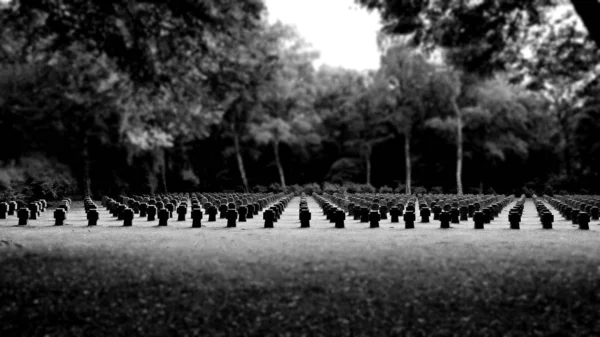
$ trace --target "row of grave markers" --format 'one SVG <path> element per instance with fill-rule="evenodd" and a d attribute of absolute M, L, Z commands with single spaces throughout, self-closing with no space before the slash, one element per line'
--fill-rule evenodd
<path fill-rule="evenodd" d="M 148 221 L 154 221 L 158 216 L 160 226 L 167 226 L 169 219 L 173 217 L 173 213 L 176 212 L 178 221 L 185 221 L 188 213 L 188 200 L 191 204 L 192 228 L 200 228 L 203 215 L 202 208 L 208 215 L 208 222 L 216 222 L 218 217 L 227 220 L 227 227 L 232 228 L 236 227 L 238 222 L 245 222 L 263 211 L 263 218 L 265 222 L 265 228 L 274 228 L 273 223 L 277 221 L 294 195 L 288 194 L 265 195 L 261 194 L 253 195 L 213 194 L 191 195 L 191 200 L 173 195 L 155 197 L 151 196 L 121 197 L 122 203 L 110 198 L 103 198 L 103 204 L 112 215 L 120 220 L 124 220 L 124 226 L 130 226 L 135 214 L 139 214 L 139 217 L 146 217 Z"/>
<path fill-rule="evenodd" d="M 584 230 L 589 230 L 589 224 L 592 220 L 595 221 L 600 220 L 600 197 L 590 196 L 573 196 L 569 197 L 565 196 L 560 196 L 556 197 L 548 197 L 540 198 L 534 197 L 534 200 L 538 214 L 545 228 L 551 229 L 552 227 L 550 219 L 554 219 L 552 212 L 548 209 L 544 203 L 544 201 L 554 208 L 567 220 L 571 221 L 573 225 L 578 225 L 579 229 Z"/>
<path fill-rule="evenodd" d="M 430 197 L 420 199 L 409 196 L 391 196 L 363 194 L 349 196 L 335 195 L 316 195 L 315 199 L 323 211 L 323 215 L 338 228 L 345 228 L 346 213 L 362 223 L 369 223 L 371 228 L 378 228 L 381 220 L 387 220 L 389 215 L 390 223 L 398 223 L 401 215 L 407 229 L 415 228 L 416 216 L 416 207 L 419 207 L 419 214 L 422 223 L 429 223 L 432 215 L 434 220 L 439 220 L 441 228 L 450 228 L 450 224 L 468 220 L 469 216 L 474 219 L 475 229 L 483 229 L 485 224 L 495 219 L 508 204 L 513 201 L 515 197 L 483 196 L 457 196 L 434 199 Z M 521 198 L 510 212 L 511 228 L 518 229 L 525 199 Z"/>
<path fill-rule="evenodd" d="M 36 201 L 32 202 L 27 205 L 22 202 L 13 201 L 0 203 L 0 219 L 7 219 L 7 216 L 14 216 L 16 212 L 19 226 L 24 226 L 28 224 L 29 220 L 37 220 L 48 207 L 47 200 L 41 199 Z M 54 217 L 56 220 L 56 225 L 61 225 L 66 218 L 66 214 L 71 206 L 71 199 L 66 199 L 54 210 Z"/>
<path fill-rule="evenodd" d="M 346 213 L 360 222 L 369 223 L 371 228 L 378 228 L 380 220 L 388 220 L 388 215 L 392 223 L 397 223 L 402 215 L 406 228 L 413 228 L 416 220 L 416 207 L 418 207 L 422 223 L 428 223 L 432 214 L 434 220 L 440 220 L 440 228 L 449 228 L 451 223 L 459 223 L 472 217 L 476 229 L 483 229 L 484 225 L 493 221 L 514 198 L 494 196 L 426 196 L 419 199 L 410 196 L 361 194 L 352 195 L 326 194 L 313 196 L 327 218 L 337 228 L 345 228 Z M 188 213 L 188 204 L 191 200 L 191 209 L 192 227 L 199 228 L 203 217 L 202 206 L 207 214 L 209 223 L 216 221 L 217 214 L 222 219 L 227 219 L 227 227 L 236 227 L 236 222 L 243 222 L 252 218 L 264 209 L 263 216 L 265 228 L 272 228 L 294 195 L 275 194 L 235 194 L 213 193 L 187 196 L 183 194 L 176 194 L 153 196 L 120 197 L 120 202 L 108 197 L 102 198 L 102 204 L 117 220 L 123 220 L 125 226 L 132 226 L 135 215 L 154 222 L 158 218 L 159 226 L 167 226 L 174 213 L 178 214 L 177 221 L 185 221 Z M 545 203 L 555 208 L 568 220 L 581 229 L 587 230 L 591 220 L 600 220 L 600 198 L 591 196 L 564 196 L 539 198 L 534 196 L 533 200 L 543 228 L 551 230 L 554 216 Z M 44 199 L 27 204 L 14 201 L 0 203 L 0 220 L 16 214 L 21 226 L 27 225 L 29 220 L 36 220 L 49 206 Z M 508 217 L 511 229 L 519 229 L 525 200 L 522 196 L 509 212 Z M 54 212 L 55 226 L 63 226 L 71 206 L 71 199 L 64 199 Z M 306 195 L 302 194 L 299 206 L 299 218 L 302 228 L 310 227 L 311 214 L 309 209 Z M 89 226 L 96 226 L 99 219 L 98 207 L 91 199 L 85 198 L 84 204 Z"/>

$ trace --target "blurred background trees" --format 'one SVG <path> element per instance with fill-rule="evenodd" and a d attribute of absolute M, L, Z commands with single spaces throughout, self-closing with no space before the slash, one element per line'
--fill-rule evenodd
<path fill-rule="evenodd" d="M 383 26 L 379 41 L 382 55 L 380 69 L 368 72 L 314 65 L 318 55 L 290 26 L 266 23 L 264 6 L 261 0 L 229 1 L 21 0 L 0 6 L 0 193 L 57 197 L 64 194 L 99 195 L 125 192 L 148 193 L 174 191 L 269 190 L 314 183 L 358 183 L 364 188 L 411 193 L 424 190 L 460 193 L 536 191 L 543 194 L 564 191 L 600 193 L 600 123 L 598 31 L 593 20 L 588 19 L 584 1 L 537 0 L 517 1 L 470 1 L 357 0 L 364 9 L 380 12 Z"/>

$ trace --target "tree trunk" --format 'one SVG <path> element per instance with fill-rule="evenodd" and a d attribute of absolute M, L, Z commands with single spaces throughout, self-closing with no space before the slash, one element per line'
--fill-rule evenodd
<path fill-rule="evenodd" d="M 457 120 L 457 137 L 456 141 L 457 151 L 456 173 L 457 195 L 463 195 L 462 173 L 463 165 L 463 130 L 462 113 L 460 109 L 457 105 L 455 101 L 453 103 L 453 107 L 455 111 Z"/>
<path fill-rule="evenodd" d="M 412 194 L 411 184 L 412 174 L 411 156 L 410 149 L 410 143 L 411 137 L 410 132 L 407 131 L 404 133 L 405 137 L 405 144 L 404 151 L 405 157 L 406 179 L 406 194 L 410 195 L 411 194 Z"/>
<path fill-rule="evenodd" d="M 572 171 L 571 159 L 570 146 L 571 141 L 568 115 L 565 110 L 560 109 L 557 113 L 557 117 L 559 125 L 560 134 L 564 143 L 560 152 L 562 152 L 563 172 L 567 177 L 571 175 Z"/>
<path fill-rule="evenodd" d="M 562 150 L 563 154 L 564 165 L 565 171 L 565 176 L 570 177 L 572 173 L 571 156 L 569 145 L 570 141 L 570 137 L 566 135 L 563 137 L 565 138 L 565 142 L 564 146 Z"/>
<path fill-rule="evenodd" d="M 368 145 L 365 145 L 365 151 L 366 171 L 366 183 L 367 185 L 371 185 L 371 169 L 372 171 L 371 157 L 372 149 L 370 144 L 366 144 Z"/>
<path fill-rule="evenodd" d="M 168 193 L 167 182 L 167 171 L 168 163 L 167 152 L 165 148 L 159 150 L 160 152 L 160 156 L 159 160 L 161 161 L 160 166 L 160 188 L 163 194 L 164 193 Z"/>
<path fill-rule="evenodd" d="M 247 194 L 249 191 L 249 186 L 244 166 L 243 159 L 241 153 L 239 135 L 234 130 L 233 136 L 235 152 L 238 167 L 241 177 L 244 189 L 244 190 Z"/>
<path fill-rule="evenodd" d="M 286 187 L 284 171 L 281 163 L 279 151 L 279 145 L 280 145 L 278 141 L 274 141 L 273 144 L 274 151 L 276 164 L 278 171 L 280 177 L 281 187 L 284 188 Z"/>
<path fill-rule="evenodd" d="M 92 197 L 91 188 L 90 164 L 89 151 L 89 138 L 86 134 L 83 139 L 82 150 L 82 159 L 83 169 L 82 180 L 83 193 L 84 197 Z"/>

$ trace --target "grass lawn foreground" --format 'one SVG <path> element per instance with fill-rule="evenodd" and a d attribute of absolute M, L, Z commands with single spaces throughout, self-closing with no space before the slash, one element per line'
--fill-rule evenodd
<path fill-rule="evenodd" d="M 346 220 L 346 229 L 336 229 L 324 218 L 313 199 L 309 204 L 313 217 L 310 229 L 299 229 L 297 197 L 290 204 L 274 229 L 263 229 L 261 215 L 233 229 L 225 229 L 225 220 L 209 223 L 203 221 L 203 228 L 191 229 L 191 218 L 184 223 L 171 220 L 165 229 L 136 217 L 133 227 L 126 228 L 102 209 L 99 227 L 86 227 L 84 211 L 77 202 L 64 227 L 54 227 L 51 210 L 25 227 L 17 227 L 15 217 L 0 221 L 0 336 L 373 336 L 600 336 L 600 222 L 591 222 L 589 231 L 580 231 L 555 213 L 554 230 L 542 230 L 532 202 L 527 202 L 520 231 L 508 230 L 507 209 L 484 230 L 474 230 L 471 220 L 441 231 L 437 221 L 427 224 L 416 223 L 416 229 L 405 230 L 403 223 L 392 224 L 384 220 L 378 230 L 352 220 Z"/>

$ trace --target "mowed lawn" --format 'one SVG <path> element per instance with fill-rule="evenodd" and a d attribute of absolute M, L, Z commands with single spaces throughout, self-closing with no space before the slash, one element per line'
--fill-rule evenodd
<path fill-rule="evenodd" d="M 312 200 L 309 205 L 314 217 L 310 229 L 298 229 L 298 199 L 293 199 L 275 229 L 263 229 L 260 218 L 241 224 L 235 229 L 226 229 L 224 219 L 192 230 L 190 220 L 184 223 L 171 221 L 166 229 L 136 218 L 132 228 L 126 228 L 103 212 L 99 227 L 87 228 L 83 210 L 77 207 L 69 213 L 66 227 L 54 227 L 50 210 L 26 227 L 16 227 L 15 217 L 0 222 L 0 336 L 391 336 L 600 336 L 600 222 L 592 222 L 590 231 L 580 231 L 565 221 L 556 221 L 554 230 L 541 230 L 531 200 L 527 204 L 521 231 L 509 231 L 506 212 L 484 230 L 473 230 L 471 221 L 441 231 L 438 221 L 427 224 L 416 223 L 416 230 L 406 230 L 403 225 L 382 221 L 380 229 L 369 229 L 367 225 L 348 219 L 345 230 L 337 230 L 325 220 Z"/>

